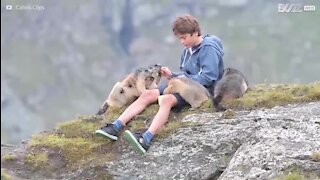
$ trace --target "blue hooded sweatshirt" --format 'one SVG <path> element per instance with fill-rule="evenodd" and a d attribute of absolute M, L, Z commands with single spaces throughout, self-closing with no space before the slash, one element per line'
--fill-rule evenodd
<path fill-rule="evenodd" d="M 180 69 L 183 72 L 173 72 L 171 77 L 185 76 L 194 80 L 205 86 L 206 88 L 210 88 L 214 86 L 217 80 L 221 79 L 224 70 L 223 57 L 224 53 L 221 41 L 218 37 L 206 35 L 207 36 L 203 36 L 203 40 L 200 45 L 190 48 L 185 48 L 181 56 Z"/>

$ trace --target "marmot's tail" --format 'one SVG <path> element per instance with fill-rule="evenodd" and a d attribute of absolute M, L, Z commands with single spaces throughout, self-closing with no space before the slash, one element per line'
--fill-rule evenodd
<path fill-rule="evenodd" d="M 100 108 L 99 109 L 97 113 L 96 114 L 96 115 L 100 115 L 104 114 L 107 110 L 109 106 L 108 103 L 104 103 L 102 107 Z"/>

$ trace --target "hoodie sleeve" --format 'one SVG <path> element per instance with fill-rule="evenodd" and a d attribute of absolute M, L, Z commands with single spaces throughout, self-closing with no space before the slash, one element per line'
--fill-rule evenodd
<path fill-rule="evenodd" d="M 172 72 L 172 74 L 171 78 L 175 77 L 179 77 L 183 76 L 187 77 L 187 74 L 184 72 Z"/>
<path fill-rule="evenodd" d="M 198 74 L 194 75 L 186 75 L 190 78 L 194 80 L 207 87 L 209 87 L 211 86 L 213 82 L 217 80 L 219 76 L 219 58 L 217 53 L 214 47 L 209 45 L 205 45 L 207 46 L 203 47 L 201 54 L 199 54 L 200 71 Z"/>

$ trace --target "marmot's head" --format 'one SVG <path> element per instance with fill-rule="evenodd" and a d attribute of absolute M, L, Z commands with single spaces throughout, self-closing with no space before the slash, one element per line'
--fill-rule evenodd
<path fill-rule="evenodd" d="M 116 108 L 121 108 L 126 106 L 132 103 L 139 95 L 138 90 L 137 92 L 136 86 L 134 82 L 134 79 L 130 78 L 126 78 L 123 82 L 117 82 L 113 87 L 110 93 L 109 94 L 107 99 L 99 110 L 97 114 L 102 114 L 106 112 L 106 111 L 109 107 Z"/>
<path fill-rule="evenodd" d="M 148 70 L 149 69 L 150 69 L 152 73 L 151 76 L 155 78 L 155 79 L 159 79 L 160 81 L 161 76 L 161 72 L 160 71 L 162 66 L 159 64 L 156 64 L 149 66 Z"/>

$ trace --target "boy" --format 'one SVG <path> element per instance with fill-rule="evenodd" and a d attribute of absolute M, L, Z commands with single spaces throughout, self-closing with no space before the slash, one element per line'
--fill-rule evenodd
<path fill-rule="evenodd" d="M 204 87 L 212 89 L 216 81 L 220 79 L 222 75 L 224 67 L 223 62 L 223 49 L 220 39 L 214 36 L 201 36 L 201 31 L 197 20 L 190 15 L 177 16 L 172 25 L 172 29 L 175 36 L 179 39 L 181 44 L 185 47 L 181 56 L 180 69 L 183 72 L 176 73 L 172 72 L 166 67 L 162 67 L 161 70 L 162 75 L 168 78 L 183 76 L 193 79 L 203 85 Z M 124 133 L 125 137 L 134 149 L 143 154 L 149 149 L 151 142 L 153 138 L 167 121 L 171 108 L 175 108 L 180 109 L 185 106 L 188 105 L 179 94 L 164 94 L 159 106 L 159 109 L 147 131 L 142 134 L 133 133 L 127 129 Z M 119 131 L 136 115 L 143 111 L 148 105 L 157 101 L 158 96 L 162 95 L 165 88 L 165 86 L 160 86 L 159 89 L 147 90 L 121 114 L 121 116 L 111 124 L 108 124 L 95 132 L 96 134 L 109 138 L 113 140 L 117 140 Z"/>

